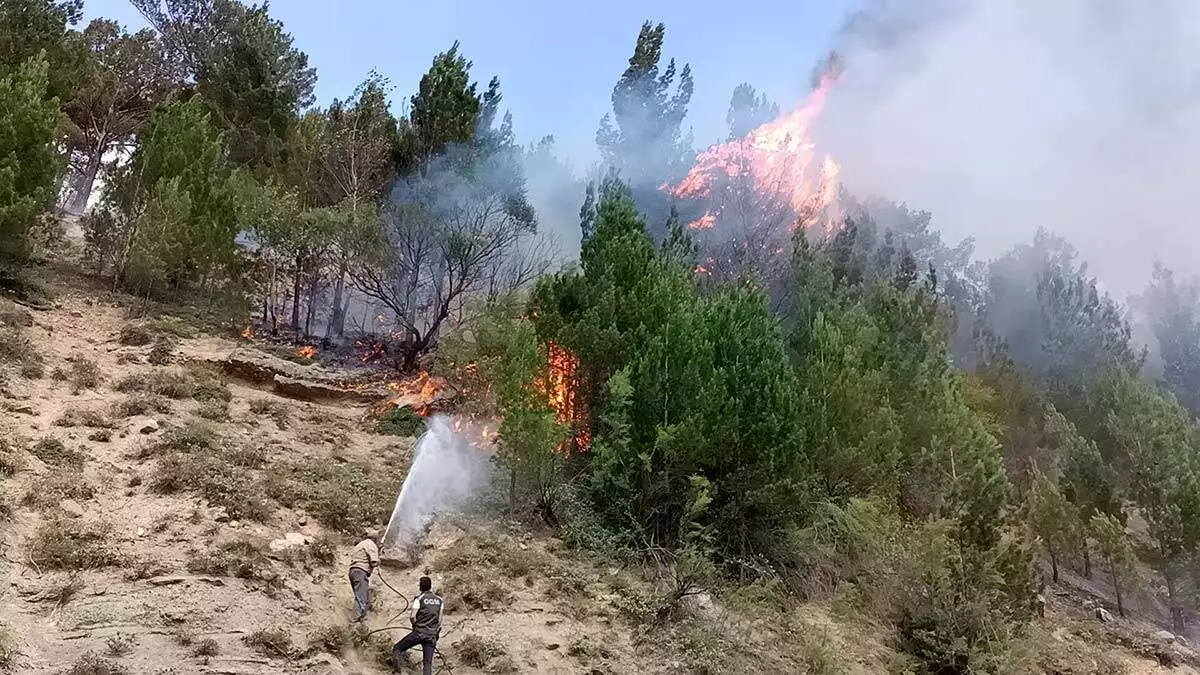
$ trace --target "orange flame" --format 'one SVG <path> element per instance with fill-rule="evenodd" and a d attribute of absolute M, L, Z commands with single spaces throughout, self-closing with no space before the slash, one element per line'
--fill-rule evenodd
<path fill-rule="evenodd" d="M 299 356 L 310 359 L 315 358 L 318 352 L 316 347 L 310 345 L 306 345 L 296 349 L 296 354 Z"/>
<path fill-rule="evenodd" d="M 540 384 L 546 394 L 550 405 L 554 408 L 557 422 L 571 426 L 574 439 L 574 447 L 584 451 L 589 449 L 591 440 L 586 421 L 586 403 L 578 390 L 578 376 L 579 358 L 571 352 L 551 341 L 547 343 L 548 381 Z M 565 453 L 569 453 L 572 445 L 568 440 L 559 448 Z"/>
<path fill-rule="evenodd" d="M 254 334 L 252 324 L 248 324 L 246 328 L 241 332 L 241 337 L 244 339 L 251 339 Z"/>
<path fill-rule="evenodd" d="M 674 197 L 682 199 L 706 199 L 712 196 L 714 186 L 722 177 L 733 178 L 744 176 L 751 180 L 757 192 L 770 195 L 791 206 L 797 217 L 796 223 L 810 229 L 824 220 L 827 233 L 839 226 L 836 218 L 839 166 L 829 156 L 815 169 L 815 145 L 811 138 L 811 127 L 824 109 L 829 92 L 837 78 L 837 62 L 831 60 L 831 68 L 823 77 L 804 105 L 752 130 L 746 137 L 711 147 L 698 156 L 695 165 L 681 182 L 673 186 L 662 186 Z M 713 229 L 720 212 L 718 205 L 689 225 L 693 229 Z"/>

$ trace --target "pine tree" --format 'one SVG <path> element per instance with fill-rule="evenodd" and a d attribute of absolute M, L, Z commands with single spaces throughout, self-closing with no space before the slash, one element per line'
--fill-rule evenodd
<path fill-rule="evenodd" d="M 0 79 L 0 285 L 11 286 L 17 283 L 14 275 L 30 254 L 29 229 L 53 203 L 55 183 L 61 167 L 56 145 L 60 113 L 57 99 L 47 97 L 49 64 L 39 56 Z"/>

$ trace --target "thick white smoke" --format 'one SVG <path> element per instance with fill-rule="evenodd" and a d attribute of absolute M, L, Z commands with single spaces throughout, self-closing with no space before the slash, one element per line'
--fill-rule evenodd
<path fill-rule="evenodd" d="M 426 431 L 417 442 L 412 463 L 396 502 L 383 539 L 384 545 L 403 549 L 418 543 L 435 517 L 455 513 L 481 492 L 487 484 L 489 464 L 487 455 L 475 446 L 463 435 L 454 430 L 452 421 L 446 415 L 436 415 L 428 419 Z"/>
<path fill-rule="evenodd" d="M 1120 295 L 1144 286 L 1154 257 L 1191 275 L 1200 271 L 1194 262 L 1200 252 L 1200 229 L 1194 226 L 1193 190 L 1200 181 L 1200 10 L 1193 0 L 879 0 L 848 24 L 841 49 L 847 67 L 816 130 L 817 142 L 841 162 L 847 187 L 854 192 L 879 194 L 933 212 L 935 226 L 949 238 L 975 237 L 981 257 L 993 257 L 1043 226 L 1071 240 L 1104 283 Z"/>

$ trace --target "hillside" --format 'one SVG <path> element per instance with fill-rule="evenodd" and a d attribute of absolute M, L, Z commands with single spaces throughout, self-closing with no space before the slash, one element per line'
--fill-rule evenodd
<path fill-rule="evenodd" d="M 60 274 L 53 308 L 32 311 L 5 303 L 3 453 L 0 457 L 4 502 L 0 662 L 16 673 L 382 673 L 388 648 L 402 630 L 359 636 L 348 629 L 351 599 L 344 572 L 350 548 L 364 527 L 381 527 L 408 467 L 415 439 L 375 434 L 368 403 L 304 403 L 223 375 L 222 362 L 248 341 L 204 333 L 176 319 L 137 319 L 124 300 L 90 287 L 66 268 Z M 797 605 L 766 588 L 729 588 L 698 596 L 666 620 L 654 615 L 655 573 L 569 551 L 553 533 L 483 512 L 436 524 L 415 564 L 386 559 L 382 578 L 406 594 L 426 569 L 449 604 L 438 672 L 475 673 L 777 672 L 862 673 L 905 672 L 889 646 L 891 629 L 834 603 Z M 1047 619 L 1035 625 L 1022 672 L 1070 673 L 1159 672 L 1152 626 L 1127 620 L 1101 625 L 1086 609 L 1095 598 L 1066 583 L 1051 591 Z M 377 580 L 372 628 L 382 628 L 406 603 Z"/>

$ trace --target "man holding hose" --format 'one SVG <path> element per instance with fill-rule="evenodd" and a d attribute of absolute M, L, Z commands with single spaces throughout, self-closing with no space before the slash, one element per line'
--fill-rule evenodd
<path fill-rule="evenodd" d="M 356 545 L 352 552 L 349 573 L 349 579 L 355 599 L 355 623 L 364 622 L 370 607 L 370 577 L 380 562 L 380 551 L 374 532 L 367 531 L 363 540 Z"/>
<path fill-rule="evenodd" d="M 424 675 L 431 675 L 437 641 L 440 633 L 443 605 L 443 599 L 432 592 L 432 581 L 427 575 L 419 578 L 419 595 L 412 600 L 412 613 L 410 620 L 412 631 L 393 646 L 393 665 L 395 672 L 400 672 L 405 662 L 405 654 L 408 649 L 421 645 L 422 649 Z"/>

